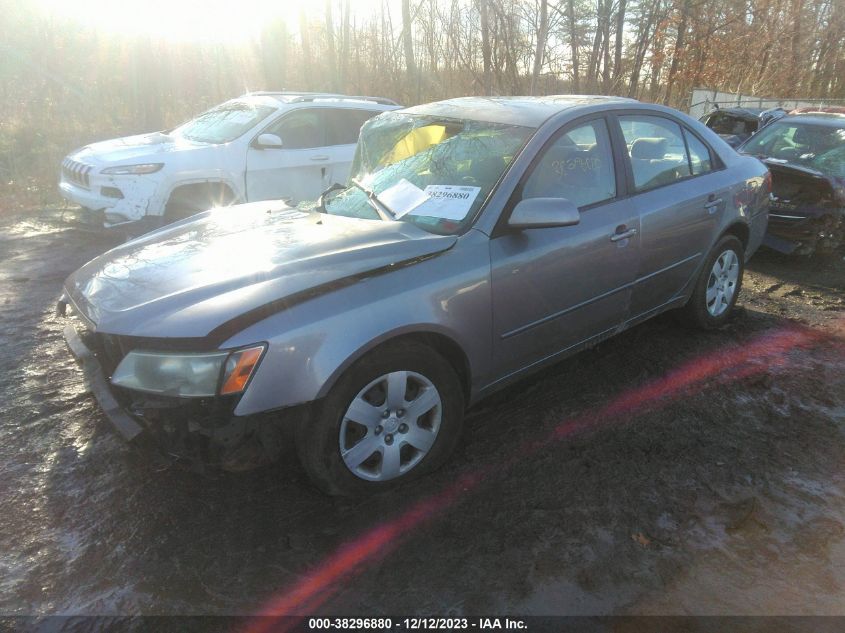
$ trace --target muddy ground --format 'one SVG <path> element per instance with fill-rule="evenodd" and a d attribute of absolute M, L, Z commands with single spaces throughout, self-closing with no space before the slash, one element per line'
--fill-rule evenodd
<path fill-rule="evenodd" d="M 114 238 L 78 225 L 73 211 L 48 210 L 0 219 L 0 614 L 244 614 L 267 608 L 331 614 L 845 614 L 845 360 L 841 324 L 845 314 L 845 262 L 796 260 L 761 251 L 750 263 L 737 317 L 720 332 L 689 331 L 666 314 L 519 384 L 472 410 L 463 445 L 448 466 L 419 484 L 356 503 L 328 498 L 311 488 L 291 456 L 259 471 L 210 477 L 158 466 L 122 443 L 99 412 L 65 346 L 53 307 L 66 274 L 115 243 Z"/>

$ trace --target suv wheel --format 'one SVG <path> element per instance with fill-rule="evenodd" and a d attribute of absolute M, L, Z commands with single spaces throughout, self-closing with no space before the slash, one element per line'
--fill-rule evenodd
<path fill-rule="evenodd" d="M 350 367 L 323 401 L 314 406 L 313 415 L 299 425 L 296 440 L 299 455 L 304 467 L 314 482 L 328 494 L 355 495 L 383 490 L 431 471 L 443 463 L 457 444 L 462 426 L 464 399 L 460 382 L 449 362 L 428 347 L 411 341 L 386 346 L 373 351 Z"/>
<path fill-rule="evenodd" d="M 740 240 L 733 235 L 726 235 L 720 239 L 708 257 L 700 274 L 690 299 L 685 307 L 685 312 L 689 321 L 698 326 L 707 329 L 718 328 L 729 319 L 737 300 L 741 287 L 744 268 L 744 249 Z"/>

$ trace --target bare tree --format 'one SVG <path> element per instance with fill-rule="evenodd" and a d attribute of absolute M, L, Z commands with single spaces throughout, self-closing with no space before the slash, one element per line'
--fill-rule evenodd
<path fill-rule="evenodd" d="M 542 67 L 548 32 L 548 4 L 547 0 L 540 0 L 539 13 L 539 18 L 536 35 L 536 44 L 534 56 L 534 61 L 529 92 L 532 95 L 536 94 L 537 82 Z"/>

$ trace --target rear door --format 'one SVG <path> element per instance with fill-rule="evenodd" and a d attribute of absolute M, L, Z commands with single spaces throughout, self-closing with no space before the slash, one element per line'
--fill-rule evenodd
<path fill-rule="evenodd" d="M 511 205 L 524 198 L 566 198 L 576 203 L 581 213 L 580 223 L 574 226 L 517 230 L 499 228 L 490 243 L 494 329 L 494 364 L 497 376 L 504 377 L 575 347 L 595 337 L 611 334 L 625 320 L 630 296 L 630 286 L 635 277 L 640 250 L 638 213 L 632 201 L 622 197 L 622 181 L 617 182 L 618 162 L 612 151 L 609 131 L 605 119 L 601 117 L 565 126 L 540 152 L 518 187 Z"/>
<path fill-rule="evenodd" d="M 709 248 L 725 207 L 730 190 L 725 170 L 716 169 L 715 156 L 695 134 L 668 117 L 638 114 L 619 116 L 618 120 L 626 146 L 626 166 L 634 195 L 632 199 L 639 214 L 641 237 L 641 254 L 637 279 L 631 298 L 630 316 L 635 319 L 673 300 L 682 294 Z"/>
<path fill-rule="evenodd" d="M 350 169 L 361 128 L 366 121 L 380 113 L 380 111 L 348 108 L 326 108 L 324 111 L 326 119 L 327 131 L 327 141 L 326 154 L 330 158 L 326 166 L 329 171 L 328 178 L 330 183 L 346 183 Z"/>
<path fill-rule="evenodd" d="M 248 150 L 246 174 L 247 196 L 248 201 L 274 199 L 289 199 L 294 203 L 315 198 L 328 186 L 331 158 L 327 146 L 326 119 L 320 108 L 303 108 L 290 111 L 259 132 L 278 135 L 283 144 L 281 148 L 258 148 L 251 144 Z"/>

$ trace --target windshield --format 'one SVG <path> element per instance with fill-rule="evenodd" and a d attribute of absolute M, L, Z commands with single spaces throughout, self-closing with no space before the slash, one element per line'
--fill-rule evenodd
<path fill-rule="evenodd" d="M 377 203 L 387 208 L 396 219 L 411 222 L 429 231 L 442 234 L 455 234 L 471 220 L 515 156 L 533 132 L 533 128 L 460 119 L 450 119 L 397 112 L 383 114 L 368 122 L 362 130 L 351 170 L 350 186 L 324 201 L 325 211 L 330 214 L 361 218 L 378 219 L 379 215 L 368 198 L 368 191 L 377 196 Z"/>
<path fill-rule="evenodd" d="M 841 127 L 804 123 L 792 120 L 771 123 L 754 136 L 741 148 L 742 152 L 760 157 L 765 157 L 815 169 L 832 175 L 843 176 L 842 158 L 845 146 L 845 126 Z"/>
<path fill-rule="evenodd" d="M 173 135 L 199 142 L 218 144 L 227 143 L 239 137 L 276 110 L 272 106 L 252 104 L 245 102 L 228 102 L 204 113 L 174 130 Z"/>

